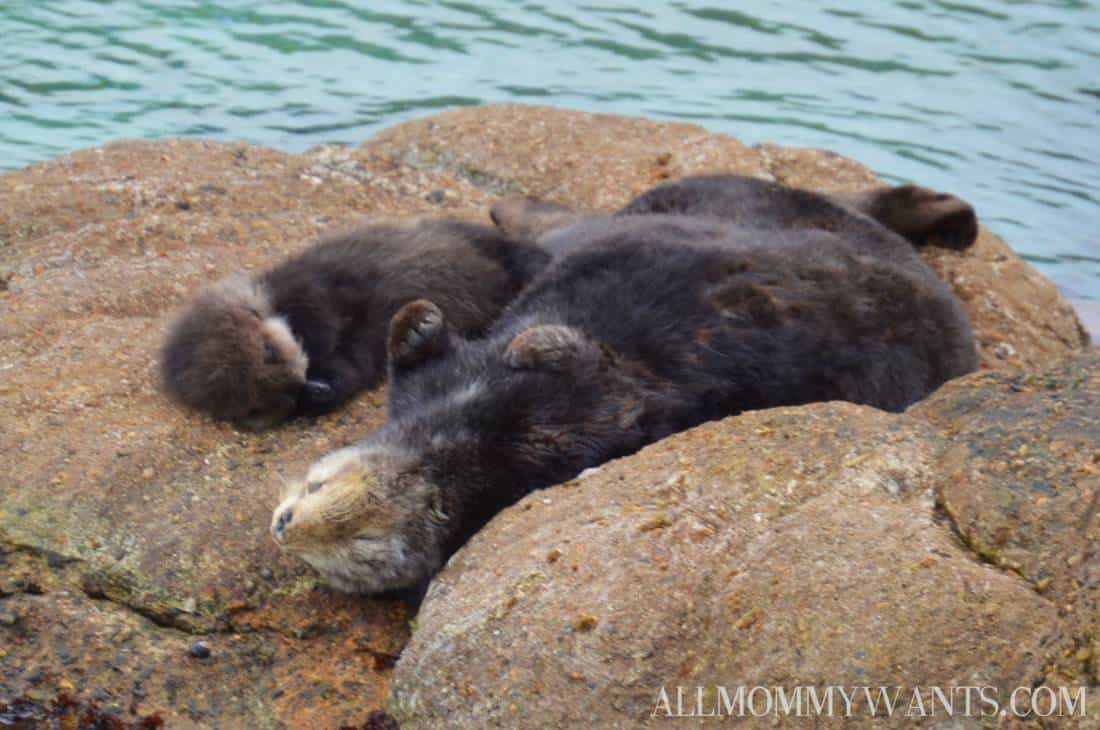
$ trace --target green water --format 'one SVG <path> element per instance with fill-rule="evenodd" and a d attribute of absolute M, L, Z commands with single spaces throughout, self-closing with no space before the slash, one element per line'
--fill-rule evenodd
<path fill-rule="evenodd" d="M 1100 298 L 1100 6 L 1091 1 L 1023 2 L 1012 0 L 826 0 L 822 2 L 457 2 L 302 0 L 279 2 L 94 2 L 87 0 L 0 0 L 0 168 L 16 168 L 66 152 L 124 137 L 204 136 L 300 150 L 322 142 L 357 143 L 381 127 L 448 107 L 506 100 L 691 121 L 754 142 L 826 147 L 867 163 L 891 181 L 915 181 L 961 195 L 975 204 L 981 217 L 1072 296 Z"/>

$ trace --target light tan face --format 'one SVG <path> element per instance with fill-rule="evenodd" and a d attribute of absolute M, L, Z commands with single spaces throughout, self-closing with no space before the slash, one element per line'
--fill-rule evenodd
<path fill-rule="evenodd" d="M 431 518 L 439 519 L 438 510 L 432 510 L 432 486 L 412 473 L 402 473 L 385 453 L 356 446 L 335 451 L 312 465 L 304 481 L 290 486 L 272 517 L 271 534 L 281 548 L 302 558 L 316 569 L 336 588 L 350 592 L 374 593 L 414 585 L 429 564 L 437 568 L 440 551 L 430 532 Z"/>
<path fill-rule="evenodd" d="M 306 373 L 308 366 L 308 359 L 302 347 L 294 336 L 285 320 L 281 317 L 267 317 L 261 324 L 261 331 L 266 346 L 272 350 L 271 355 L 275 356 L 284 364 L 293 379 L 305 382 Z"/>
<path fill-rule="evenodd" d="M 259 430 L 276 424 L 292 416 L 297 409 L 300 395 L 307 382 L 308 357 L 286 320 L 274 311 L 270 295 L 262 283 L 239 273 L 226 278 L 204 289 L 176 317 L 169 330 L 162 367 L 167 387 L 174 397 L 190 406 L 245 427 Z"/>
<path fill-rule="evenodd" d="M 293 415 L 301 389 L 305 386 L 308 358 L 283 318 L 272 316 L 260 321 L 258 329 L 260 342 L 255 346 L 256 355 L 251 363 L 251 389 L 253 397 L 248 411 L 242 414 L 236 419 L 240 425 L 256 430 L 262 430 L 282 422 Z"/>
<path fill-rule="evenodd" d="M 272 533 L 276 541 L 287 550 L 303 550 L 337 542 L 361 533 L 381 532 L 403 520 L 401 510 L 386 494 L 387 486 L 377 465 L 372 469 L 361 450 L 351 447 L 330 454 L 311 466 L 304 480 L 291 486 L 273 516 Z"/>
<path fill-rule="evenodd" d="M 240 360 L 248 379 L 248 409 L 233 418 L 242 425 L 258 430 L 269 427 L 291 416 L 296 406 L 298 392 L 305 383 L 308 359 L 303 348 L 292 332 L 286 320 L 274 312 L 269 292 L 256 280 L 239 274 L 229 276 L 211 287 L 207 296 L 210 302 L 220 305 L 226 313 L 234 318 L 235 325 L 227 328 L 227 338 L 221 345 L 225 352 L 224 358 L 228 363 Z"/>

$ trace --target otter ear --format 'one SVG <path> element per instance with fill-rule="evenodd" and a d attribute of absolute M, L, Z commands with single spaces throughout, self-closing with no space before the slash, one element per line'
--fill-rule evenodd
<path fill-rule="evenodd" d="M 417 365 L 427 360 L 444 354 L 449 346 L 449 338 L 443 312 L 434 303 L 421 299 L 406 304 L 391 318 L 387 343 L 387 351 L 391 367 L 398 369 L 406 369 Z"/>
<path fill-rule="evenodd" d="M 508 346 L 505 353 L 505 360 L 510 367 L 517 369 L 538 369 L 559 372 L 573 371 L 593 366 L 599 362 L 602 351 L 598 344 L 574 328 L 558 325 L 539 325 L 526 330 L 517 335 Z"/>

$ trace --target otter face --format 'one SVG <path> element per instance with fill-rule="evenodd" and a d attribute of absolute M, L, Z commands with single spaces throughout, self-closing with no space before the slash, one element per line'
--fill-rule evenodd
<path fill-rule="evenodd" d="M 331 453 L 311 467 L 304 481 L 291 486 L 274 512 L 270 529 L 272 536 L 283 550 L 295 554 L 315 568 L 333 587 L 348 592 L 374 593 L 412 586 L 438 568 L 443 558 L 432 526 L 446 522 L 436 489 L 414 471 L 406 468 L 384 448 L 353 446 Z"/>
<path fill-rule="evenodd" d="M 172 325 L 161 356 L 162 377 L 167 390 L 179 402 L 223 420 L 257 430 L 269 427 L 291 416 L 297 408 L 299 394 L 306 385 L 307 357 L 285 321 L 274 314 L 267 293 L 258 283 L 236 275 L 213 285 L 201 292 Z"/>
<path fill-rule="evenodd" d="M 242 416 L 238 416 L 233 420 L 254 430 L 262 430 L 290 418 L 296 409 L 301 392 L 310 384 L 306 379 L 308 359 L 283 318 L 279 317 L 267 317 L 259 323 L 259 343 L 252 343 L 253 357 L 249 373 L 252 397 L 248 411 Z M 257 357 L 261 347 L 263 354 L 261 363 Z"/>

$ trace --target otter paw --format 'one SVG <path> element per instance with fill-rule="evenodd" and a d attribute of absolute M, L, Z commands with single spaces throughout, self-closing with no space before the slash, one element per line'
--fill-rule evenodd
<path fill-rule="evenodd" d="M 965 201 L 952 195 L 913 185 L 906 185 L 883 190 L 873 205 L 874 217 L 888 227 L 904 236 L 916 246 L 928 245 L 959 250 L 967 248 L 973 244 L 978 234 L 978 221 L 973 207 Z"/>
<path fill-rule="evenodd" d="M 417 300 L 404 305 L 392 318 L 390 325 L 387 349 L 391 362 L 404 367 L 420 361 L 440 350 L 446 339 L 444 315 L 437 305 L 427 300 Z"/>
<path fill-rule="evenodd" d="M 522 332 L 512 340 L 505 352 L 505 362 L 514 369 L 543 370 L 563 372 L 582 366 L 594 364 L 600 360 L 601 350 L 597 345 L 577 330 L 570 327 L 559 325 L 538 325 Z"/>
<path fill-rule="evenodd" d="M 299 394 L 298 409 L 309 414 L 330 405 L 335 397 L 335 392 L 331 384 L 322 380 L 314 379 L 308 379 Z"/>

